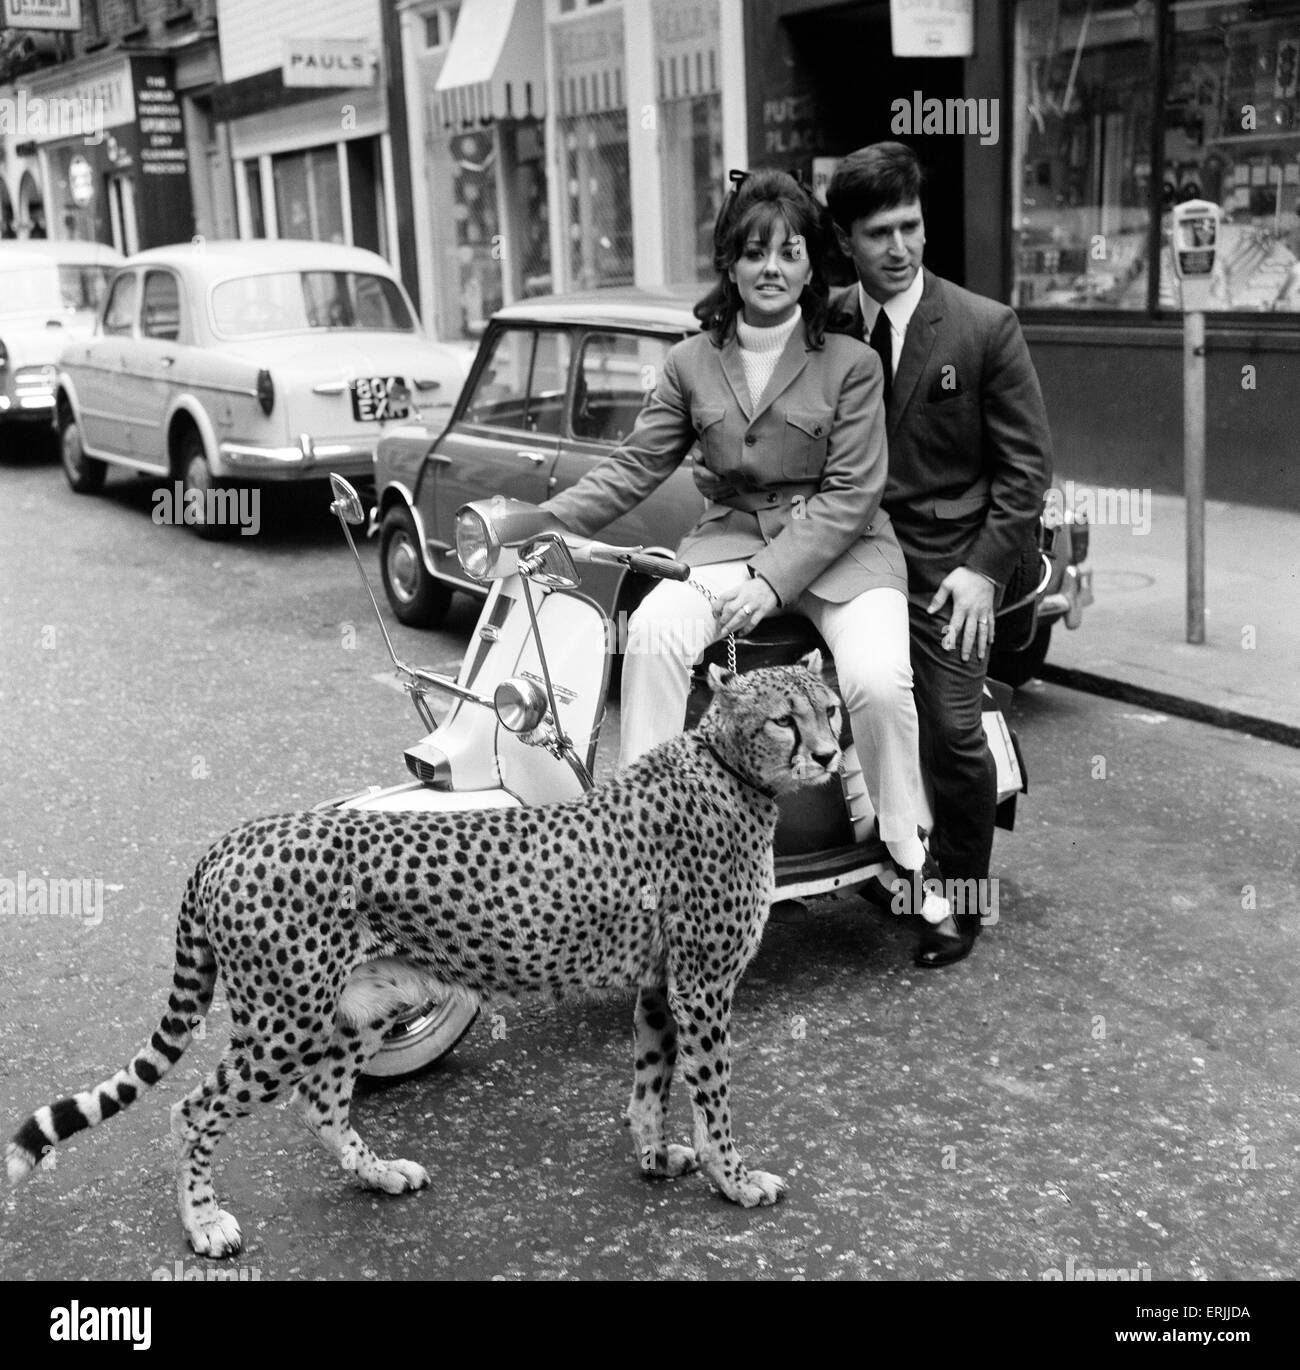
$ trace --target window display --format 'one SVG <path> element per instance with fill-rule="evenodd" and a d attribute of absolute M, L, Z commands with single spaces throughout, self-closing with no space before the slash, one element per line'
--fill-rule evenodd
<path fill-rule="evenodd" d="M 1164 52 L 1155 54 L 1156 0 L 1142 0 L 1125 10 L 1101 10 L 1090 0 L 1022 0 L 1016 12 L 1016 158 L 1020 179 L 1013 221 L 1015 236 L 1015 302 L 1019 308 L 1053 307 L 1174 310 L 1181 306 L 1168 245 L 1172 206 L 1195 198 L 1215 201 L 1224 211 L 1210 309 L 1300 312 L 1300 0 L 1257 0 L 1249 5 L 1167 0 Z M 1161 103 L 1159 175 L 1151 185 L 1153 91 Z M 1160 264 L 1154 284 L 1148 270 L 1152 213 L 1160 214 Z"/>

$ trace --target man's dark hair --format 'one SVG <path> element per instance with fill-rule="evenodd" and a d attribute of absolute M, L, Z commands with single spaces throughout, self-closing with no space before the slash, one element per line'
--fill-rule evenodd
<path fill-rule="evenodd" d="M 883 141 L 861 148 L 842 159 L 833 174 L 826 193 L 827 204 L 835 223 L 848 234 L 856 221 L 921 199 L 925 181 L 924 171 L 913 149 L 901 142 Z"/>
<path fill-rule="evenodd" d="M 791 175 L 783 171 L 765 170 L 748 173 L 725 199 L 714 228 L 714 265 L 720 276 L 716 285 L 693 311 L 716 346 L 722 346 L 733 333 L 742 305 L 738 288 L 727 273 L 743 253 L 752 235 L 767 243 L 779 224 L 789 236 L 801 235 L 813 270 L 800 298 L 806 339 L 810 347 L 819 348 L 823 345 L 828 306 L 829 285 L 822 266 L 831 240 L 825 212 L 812 194 Z"/>

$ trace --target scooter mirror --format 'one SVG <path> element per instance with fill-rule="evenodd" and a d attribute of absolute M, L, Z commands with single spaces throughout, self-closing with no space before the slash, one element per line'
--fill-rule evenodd
<path fill-rule="evenodd" d="M 553 589 L 572 589 L 581 585 L 581 578 L 565 540 L 557 534 L 547 533 L 529 542 L 519 549 L 519 568 L 534 582 Z"/>
<path fill-rule="evenodd" d="M 347 480 L 336 473 L 331 473 L 329 479 L 335 498 L 331 505 L 331 512 L 350 525 L 356 526 L 365 522 L 364 509 L 358 492 Z"/>

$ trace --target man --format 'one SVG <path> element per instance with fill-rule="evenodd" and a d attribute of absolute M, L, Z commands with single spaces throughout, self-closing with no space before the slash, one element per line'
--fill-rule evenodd
<path fill-rule="evenodd" d="M 981 725 L 982 699 L 996 606 L 1025 542 L 1033 536 L 1051 473 L 1051 441 L 1041 392 L 1016 315 L 1009 307 L 964 290 L 924 269 L 923 173 L 913 150 L 898 142 L 880 142 L 859 150 L 840 162 L 826 196 L 840 248 L 854 263 L 859 282 L 832 293 L 829 329 L 852 334 L 876 348 L 884 368 L 889 469 L 883 504 L 893 521 L 908 567 L 912 666 L 920 726 L 921 756 L 935 793 L 931 853 L 951 889 L 983 892 L 939 925 L 924 922 L 915 964 L 935 969 L 966 957 L 978 932 L 992 849 L 996 802 L 996 768 Z"/>

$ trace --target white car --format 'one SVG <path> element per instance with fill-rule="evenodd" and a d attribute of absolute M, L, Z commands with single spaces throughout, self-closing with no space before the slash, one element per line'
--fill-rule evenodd
<path fill-rule="evenodd" d="M 91 334 L 112 272 L 124 260 L 118 252 L 100 244 L 80 241 L 0 240 L 0 440 L 6 441 L 17 425 L 49 427 L 55 415 L 56 367 L 67 340 Z"/>
<path fill-rule="evenodd" d="M 305 241 L 204 241 L 140 252 L 114 274 L 93 337 L 64 349 L 58 381 L 57 414 L 63 467 L 73 490 L 85 494 L 101 487 L 109 464 L 178 482 L 186 519 L 204 537 L 227 532 L 213 514 L 226 483 L 320 479 L 332 472 L 370 478 L 378 440 L 386 427 L 420 413 L 426 423 L 451 410 L 467 370 L 465 352 L 424 338 L 407 294 L 388 263 L 364 249 Z"/>

